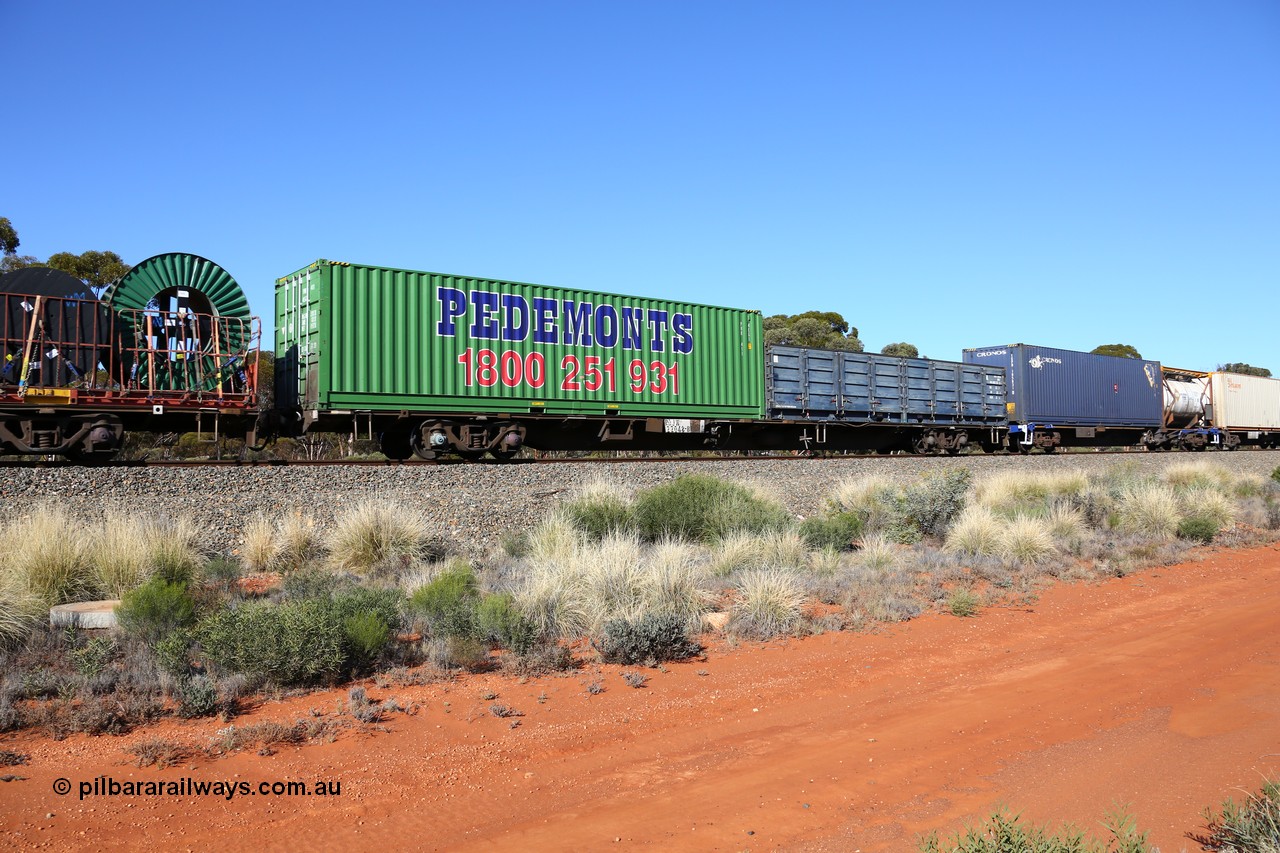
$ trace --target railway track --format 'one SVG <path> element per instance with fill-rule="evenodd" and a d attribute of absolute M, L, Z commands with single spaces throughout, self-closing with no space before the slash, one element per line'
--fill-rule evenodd
<path fill-rule="evenodd" d="M 339 460 L 273 460 L 145 459 L 98 462 L 86 464 L 64 459 L 28 459 L 0 460 L 0 468 L 17 469 L 91 468 L 98 469 L 129 468 L 262 468 L 355 467 L 376 468 L 478 466 L 491 467 L 558 464 L 603 464 L 608 465 L 649 463 L 798 462 L 835 459 L 882 460 L 887 464 L 909 460 L 940 459 L 1005 459 L 1022 455 L 1001 452 L 991 454 L 979 453 L 951 455 L 885 454 L 777 455 L 684 455 L 605 457 L 592 456 L 541 458 L 535 457 L 510 460 L 449 458 L 436 460 L 343 459 Z M 1155 453 L 1144 448 L 1118 448 L 1105 450 L 1026 454 L 1027 458 L 1056 458 L 1145 455 Z M 1280 451 L 1249 448 L 1231 453 L 1271 453 L 1280 458 Z M 1184 455 L 1188 460 L 1205 458 L 1199 454 L 1160 454 L 1172 456 Z"/>

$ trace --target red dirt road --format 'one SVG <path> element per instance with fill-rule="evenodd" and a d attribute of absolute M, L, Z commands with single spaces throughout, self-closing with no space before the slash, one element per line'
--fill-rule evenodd
<path fill-rule="evenodd" d="M 419 687 L 369 690 L 373 698 L 421 703 L 417 713 L 391 715 L 384 732 L 344 735 L 335 742 L 278 748 L 277 754 L 190 759 L 169 769 L 136 768 L 122 749 L 157 734 L 202 747 L 220 724 L 208 721 L 172 722 L 122 738 L 73 738 L 57 743 L 25 734 L 0 738 L 0 747 L 30 753 L 30 765 L 2 769 L 28 778 L 0 783 L 0 835 L 17 849 L 601 850 L 606 849 L 905 851 L 923 831 L 957 829 L 1005 803 L 1037 821 L 1069 821 L 1094 829 L 1116 802 L 1125 803 L 1163 852 L 1200 849 L 1186 834 L 1200 830 L 1200 810 L 1280 772 L 1280 546 L 1210 554 L 1205 560 L 1096 584 L 1052 588 L 1029 608 L 990 608 L 971 620 L 935 614 L 875 635 L 844 633 L 736 649 L 713 647 L 706 660 L 651 671 L 648 685 L 632 690 L 611 666 L 521 683 L 490 675 Z M 102 774 L 122 781 L 341 781 L 338 797 L 78 797 L 79 785 Z M 265 704 L 235 722 L 293 721 L 313 709 L 333 717 L 346 692 L 331 691 Z M 495 700 L 524 714 L 500 720 L 488 710 Z M 73 783 L 67 797 L 51 791 L 59 776 Z M 607 689 L 590 696 L 585 686 L 598 679 Z"/>

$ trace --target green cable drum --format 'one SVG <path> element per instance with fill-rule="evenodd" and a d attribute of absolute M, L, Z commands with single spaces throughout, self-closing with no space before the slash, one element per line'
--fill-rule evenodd
<path fill-rule="evenodd" d="M 104 292 L 102 299 L 129 326 L 129 345 L 136 348 L 137 360 L 132 372 L 141 386 L 169 390 L 213 391 L 234 366 L 228 358 L 214 358 L 215 351 L 225 354 L 241 354 L 249 343 L 251 316 L 246 296 L 234 278 L 219 265 L 203 257 L 185 253 L 165 253 L 143 260 Z M 182 322 L 179 334 L 172 331 L 187 314 L 214 319 L 194 325 Z M 157 361 L 152 352 L 162 350 L 168 356 Z"/>
<path fill-rule="evenodd" d="M 115 310 L 134 309 L 143 310 L 167 291 L 182 289 L 197 291 L 203 296 L 210 309 L 194 308 L 201 313 L 211 313 L 221 317 L 248 319 L 251 313 L 245 295 L 233 277 L 217 264 L 203 257 L 184 253 L 167 253 L 151 257 L 134 266 L 125 276 L 108 287 L 102 299 Z"/>

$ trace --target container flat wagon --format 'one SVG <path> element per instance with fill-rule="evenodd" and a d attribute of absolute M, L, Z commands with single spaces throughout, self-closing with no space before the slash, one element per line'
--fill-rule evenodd
<path fill-rule="evenodd" d="M 784 346 L 770 347 L 766 359 L 766 408 L 773 432 L 812 449 L 866 450 L 958 453 L 973 444 L 992 449 L 1001 441 L 1006 423 L 1005 376 L 1002 367 L 863 353 Z M 810 424 L 812 429 L 795 437 L 778 429 L 779 424 Z"/>
<path fill-rule="evenodd" d="M 1059 446 L 1115 446 L 1141 443 L 1145 435 L 1164 426 L 1164 389 L 1160 362 L 1109 356 L 1018 343 L 1005 345 L 964 349 L 963 362 L 1005 367 L 1008 420 L 1008 447 L 1021 452 L 1037 446 L 1051 452 Z"/>
<path fill-rule="evenodd" d="M 619 449 L 690 448 L 703 446 L 724 423 L 762 419 L 764 403 L 762 321 L 759 312 L 508 281 L 320 260 L 276 281 L 277 403 L 294 429 L 366 432 L 380 437 L 382 451 L 392 458 L 434 458 L 444 451 L 509 458 L 522 448 L 567 449 L 602 446 Z"/>

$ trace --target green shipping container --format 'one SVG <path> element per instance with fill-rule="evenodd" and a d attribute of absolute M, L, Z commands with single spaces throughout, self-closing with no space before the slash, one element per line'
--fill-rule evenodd
<path fill-rule="evenodd" d="M 293 407 L 312 420 L 337 411 L 525 416 L 535 415 L 725 419 L 761 419 L 764 413 L 763 324 L 759 312 L 529 284 L 320 260 L 276 281 L 277 403 Z"/>

